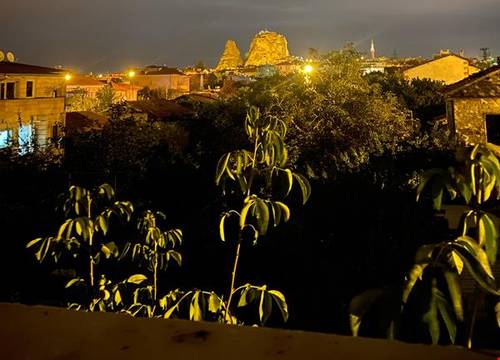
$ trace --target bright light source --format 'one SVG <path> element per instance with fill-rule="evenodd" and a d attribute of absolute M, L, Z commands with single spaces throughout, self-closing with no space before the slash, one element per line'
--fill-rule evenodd
<path fill-rule="evenodd" d="M 69 74 L 65 74 L 65 77 L 64 77 L 66 81 L 67 81 L 71 80 L 72 76 L 72 75 L 68 73 Z"/>
<path fill-rule="evenodd" d="M 132 70 L 128 72 L 128 77 L 131 78 L 135 76 L 136 75 L 135 71 Z"/>
<path fill-rule="evenodd" d="M 304 66 L 303 70 L 305 74 L 310 74 L 314 71 L 314 67 L 310 64 L 308 64 Z"/>
<path fill-rule="evenodd" d="M 98 74 L 98 78 L 102 78 L 104 76 L 102 74 Z"/>

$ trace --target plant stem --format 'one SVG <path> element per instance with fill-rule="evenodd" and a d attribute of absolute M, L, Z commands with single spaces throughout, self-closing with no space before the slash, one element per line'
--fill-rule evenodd
<path fill-rule="evenodd" d="M 89 266 L 90 284 L 93 289 L 94 286 L 94 262 L 92 253 L 93 239 L 93 231 L 89 231 L 90 236 L 89 237 Z M 91 205 L 92 201 L 89 193 L 88 192 L 87 197 L 87 204 L 88 202 L 87 213 L 88 219 L 91 220 Z"/>
<path fill-rule="evenodd" d="M 154 254 L 153 273 L 154 280 L 153 287 L 153 299 L 156 304 L 157 297 L 158 279 L 157 275 L 158 263 L 158 246 L 156 241 L 155 240 Z"/>
<path fill-rule="evenodd" d="M 237 244 L 235 258 L 232 273 L 230 290 L 228 300 L 227 307 L 227 311 L 229 311 L 230 306 L 234 292 L 235 288 L 235 282 L 238 264 L 239 260 L 241 245 L 241 238 L 240 238 Z"/>
<path fill-rule="evenodd" d="M 227 305 L 226 315 L 229 313 L 230 307 L 235 290 L 236 275 L 238 267 L 239 260 L 242 240 L 242 233 L 240 228 L 235 255 L 233 268 L 231 276 L 231 283 L 230 288 Z M 254 171 L 257 163 L 256 159 L 259 142 L 259 135 L 257 131 L 256 136 L 254 143 L 254 147 L 252 163 L 252 169 L 248 183 L 247 191 L 245 196 L 250 196 L 251 192 L 251 189 L 254 177 Z"/>

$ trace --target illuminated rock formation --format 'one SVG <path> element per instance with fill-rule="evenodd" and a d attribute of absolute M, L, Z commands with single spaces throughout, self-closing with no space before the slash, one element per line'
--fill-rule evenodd
<path fill-rule="evenodd" d="M 243 64 L 239 48 L 234 40 L 228 40 L 225 46 L 224 51 L 216 68 L 216 70 L 227 70 L 234 69 Z"/>
<path fill-rule="evenodd" d="M 245 64 L 245 66 L 250 66 L 273 65 L 285 60 L 289 57 L 288 45 L 285 36 L 274 32 L 262 31 L 256 35 L 252 41 Z"/>

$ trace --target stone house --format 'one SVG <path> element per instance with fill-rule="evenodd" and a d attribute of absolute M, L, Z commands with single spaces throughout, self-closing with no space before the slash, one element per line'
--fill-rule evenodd
<path fill-rule="evenodd" d="M 190 92 L 190 77 L 177 69 L 158 66 L 150 66 L 139 72 L 130 80 L 132 85 L 142 88 L 147 87 L 151 89 L 158 89 L 164 91 L 167 98 L 173 98 Z"/>
<path fill-rule="evenodd" d="M 464 79 L 475 73 L 480 72 L 479 68 L 471 64 L 469 60 L 461 56 L 453 54 L 446 54 L 448 55 L 441 56 L 418 65 L 405 69 L 403 72 L 404 77 L 409 80 L 416 79 L 429 79 L 435 81 L 439 81 L 443 82 L 447 85 L 455 83 Z"/>
<path fill-rule="evenodd" d="M 477 73 L 455 84 L 448 86 L 444 91 L 446 101 L 447 117 L 451 130 L 457 134 L 458 138 L 469 144 L 474 143 L 480 143 L 489 142 L 500 146 L 500 64 Z"/>
<path fill-rule="evenodd" d="M 19 146 L 21 153 L 29 150 L 33 144 L 32 140 L 36 139 L 38 145 L 43 146 L 47 144 L 49 139 L 58 135 L 58 129 L 64 125 L 65 113 L 65 79 L 64 74 L 61 70 L 50 68 L 11 62 L 0 62 L 0 148 L 11 146 Z"/>

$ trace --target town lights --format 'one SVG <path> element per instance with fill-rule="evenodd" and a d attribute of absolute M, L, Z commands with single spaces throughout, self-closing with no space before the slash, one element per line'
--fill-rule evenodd
<path fill-rule="evenodd" d="M 71 74 L 67 73 L 64 77 L 66 81 L 67 81 L 71 80 L 72 76 Z"/>
<path fill-rule="evenodd" d="M 136 75 L 135 71 L 131 70 L 128 72 L 128 77 L 131 78 L 132 78 Z"/>

